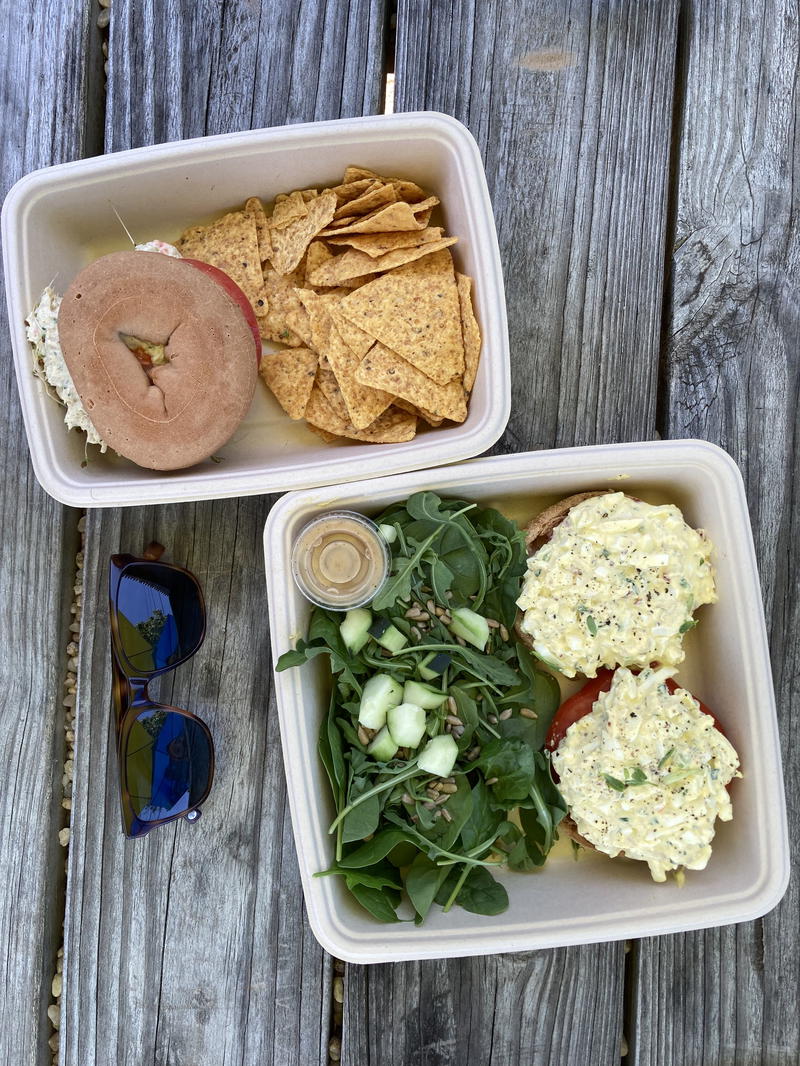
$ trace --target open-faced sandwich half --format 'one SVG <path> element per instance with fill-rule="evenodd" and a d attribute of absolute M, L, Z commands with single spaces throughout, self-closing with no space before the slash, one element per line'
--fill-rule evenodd
<path fill-rule="evenodd" d="M 605 670 L 561 706 L 552 723 L 546 740 L 561 792 L 570 812 L 560 827 L 575 840 L 613 857 L 619 855 L 647 862 L 654 880 L 664 881 L 668 872 L 682 868 L 703 870 L 710 857 L 716 819 L 731 820 L 732 808 L 727 786 L 738 775 L 739 758 L 709 709 L 672 679 L 672 668 L 646 669 L 636 673 L 622 667 L 613 673 Z"/>
<path fill-rule="evenodd" d="M 544 511 L 527 527 L 528 569 L 517 604 L 522 613 L 517 626 L 520 637 L 545 664 L 571 678 L 580 673 L 593 678 L 601 667 L 648 667 L 652 662 L 674 667 L 684 659 L 682 636 L 696 624 L 692 614 L 699 606 L 717 601 L 709 542 L 702 530 L 692 530 L 675 504 L 652 505 L 617 491 L 576 494 Z"/>

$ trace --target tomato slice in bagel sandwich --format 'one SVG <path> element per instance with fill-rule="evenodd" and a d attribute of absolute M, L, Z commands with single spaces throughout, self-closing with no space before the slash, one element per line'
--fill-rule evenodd
<path fill-rule="evenodd" d="M 647 862 L 654 880 L 663 881 L 670 870 L 704 868 L 709 860 L 716 819 L 731 820 L 732 808 L 727 786 L 739 773 L 739 758 L 709 709 L 674 681 L 672 668 L 648 668 L 635 672 L 622 667 L 614 672 L 603 671 L 563 704 L 553 719 L 545 743 L 571 816 L 562 826 L 568 835 L 611 856 L 622 855 Z"/>
<path fill-rule="evenodd" d="M 182 469 L 206 459 L 230 439 L 249 409 L 254 394 L 261 343 L 254 315 L 245 295 L 226 274 L 209 265 L 150 252 L 116 252 L 94 261 L 74 279 L 64 296 L 57 319 L 63 357 L 82 403 L 100 437 L 115 451 L 143 467 L 160 470 Z"/>

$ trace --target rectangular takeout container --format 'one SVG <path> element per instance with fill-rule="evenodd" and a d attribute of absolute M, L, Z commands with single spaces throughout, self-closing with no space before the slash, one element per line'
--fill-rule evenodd
<path fill-rule="evenodd" d="M 711 444 L 692 440 L 567 449 L 479 459 L 454 468 L 409 473 L 347 486 L 286 494 L 271 510 L 264 536 L 272 650 L 275 659 L 305 633 L 311 607 L 292 584 L 290 548 L 302 526 L 315 515 L 333 508 L 351 508 L 372 515 L 424 488 L 497 507 L 522 524 L 558 498 L 589 489 L 619 490 L 653 503 L 674 502 L 692 526 L 706 529 L 713 544 L 720 602 L 701 609 L 698 626 L 686 636 L 686 657 L 676 679 L 712 708 L 741 758 L 743 777 L 732 784 L 733 822 L 718 823 L 711 859 L 705 871 L 687 871 L 685 883 L 654 884 L 645 863 L 582 852 L 576 862 L 567 840 L 561 840 L 540 872 L 499 874 L 510 898 L 509 910 L 496 917 L 475 916 L 455 906 L 447 915 L 435 906 L 422 926 L 379 924 L 349 897 L 340 878 L 312 876 L 330 865 L 333 855 L 327 828 L 334 815 L 327 779 L 316 752 L 318 727 L 326 709 L 329 686 L 326 658 L 274 675 L 289 798 L 303 886 L 311 926 L 322 945 L 338 958 L 361 963 L 496 953 L 663 934 L 754 919 L 776 906 L 788 885 L 789 854 L 777 724 L 761 596 L 744 489 L 739 471 L 727 454 Z"/>
<path fill-rule="evenodd" d="M 78 506 L 109 506 L 188 501 L 282 491 L 390 474 L 465 459 L 488 449 L 504 431 L 510 411 L 509 354 L 502 272 L 491 204 L 479 150 L 469 131 L 454 119 L 434 111 L 323 122 L 252 131 L 153 146 L 52 167 L 25 176 L 10 190 L 2 209 L 2 233 L 6 289 L 16 373 L 33 466 L 42 487 L 62 503 Z M 48 284 L 62 294 L 76 273 L 98 256 L 131 247 L 115 211 L 139 243 L 158 238 L 172 243 L 185 228 L 241 206 L 250 195 L 270 202 L 279 192 L 338 183 L 346 166 L 353 164 L 415 181 L 441 198 L 434 221 L 460 240 L 452 249 L 457 269 L 473 277 L 473 300 L 483 339 L 481 361 L 467 419 L 462 425 L 422 429 L 413 441 L 395 444 L 324 443 L 301 423 L 291 421 L 259 381 L 250 413 L 218 457 L 186 470 L 167 473 L 147 470 L 93 447 L 87 465 L 84 434 L 66 431 L 62 409 L 34 376 L 24 321 Z"/>

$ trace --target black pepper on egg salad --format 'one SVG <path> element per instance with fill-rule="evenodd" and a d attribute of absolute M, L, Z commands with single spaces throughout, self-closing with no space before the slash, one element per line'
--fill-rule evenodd
<path fill-rule="evenodd" d="M 682 635 L 695 624 L 693 613 L 699 606 L 717 601 L 709 541 L 702 530 L 692 529 L 674 504 L 651 505 L 618 492 L 591 497 L 572 508 L 555 528 L 549 541 L 531 556 L 517 605 L 523 613 L 520 627 L 531 639 L 534 653 L 547 664 L 570 678 L 580 673 L 592 678 L 602 666 L 649 667 L 653 662 L 673 667 L 683 661 Z"/>

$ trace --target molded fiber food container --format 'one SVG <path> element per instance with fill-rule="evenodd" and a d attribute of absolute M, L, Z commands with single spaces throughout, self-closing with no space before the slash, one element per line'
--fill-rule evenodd
<path fill-rule="evenodd" d="M 686 637 L 687 656 L 677 675 L 680 682 L 713 708 L 741 758 L 743 777 L 732 784 L 733 822 L 718 823 L 711 859 L 705 871 L 687 871 L 684 885 L 653 883 L 646 864 L 584 851 L 576 862 L 568 841 L 562 838 L 540 871 L 499 874 L 510 898 L 509 910 L 496 917 L 478 917 L 456 906 L 447 915 L 435 905 L 424 924 L 381 925 L 349 898 L 340 878 L 312 876 L 332 862 L 332 845 L 326 829 L 335 814 L 324 771 L 316 752 L 317 734 L 329 691 L 324 657 L 274 676 L 290 806 L 310 925 L 323 946 L 340 959 L 363 963 L 509 952 L 677 932 L 753 919 L 775 907 L 788 885 L 789 854 L 779 741 L 762 603 L 744 489 L 737 466 L 721 449 L 697 440 L 567 449 L 479 459 L 453 468 L 403 474 L 344 487 L 285 495 L 272 510 L 264 534 L 272 650 L 276 658 L 305 633 L 310 607 L 293 585 L 289 562 L 291 546 L 301 527 L 313 516 L 333 508 L 351 508 L 371 515 L 422 488 L 494 506 L 522 523 L 556 499 L 587 489 L 622 490 L 650 502 L 676 502 L 691 525 L 707 529 L 713 544 L 720 603 L 702 608 L 699 625 Z"/>
<path fill-rule="evenodd" d="M 43 487 L 60 502 L 78 506 L 111 506 L 186 501 L 282 491 L 390 474 L 465 459 L 488 449 L 504 431 L 510 411 L 509 353 L 502 274 L 492 209 L 479 150 L 467 128 L 448 116 L 433 112 L 360 118 L 266 129 L 148 147 L 48 168 L 25 176 L 12 188 L 3 206 L 2 227 L 5 279 L 17 379 L 34 470 Z M 354 443 L 324 444 L 301 423 L 290 421 L 260 381 L 250 413 L 220 455 L 222 463 L 209 460 L 190 469 L 168 473 L 149 471 L 93 447 L 86 466 L 83 434 L 65 429 L 62 410 L 32 373 L 32 357 L 23 322 L 47 284 L 62 294 L 76 273 L 99 255 L 131 247 L 113 209 L 139 243 L 158 238 L 173 242 L 186 227 L 239 206 L 253 194 L 269 202 L 278 192 L 337 183 L 350 163 L 411 179 L 440 196 L 441 204 L 433 221 L 460 238 L 452 250 L 458 269 L 474 277 L 473 301 L 483 337 L 481 362 L 466 423 L 434 430 L 424 429 L 410 442 L 379 446 Z"/>

